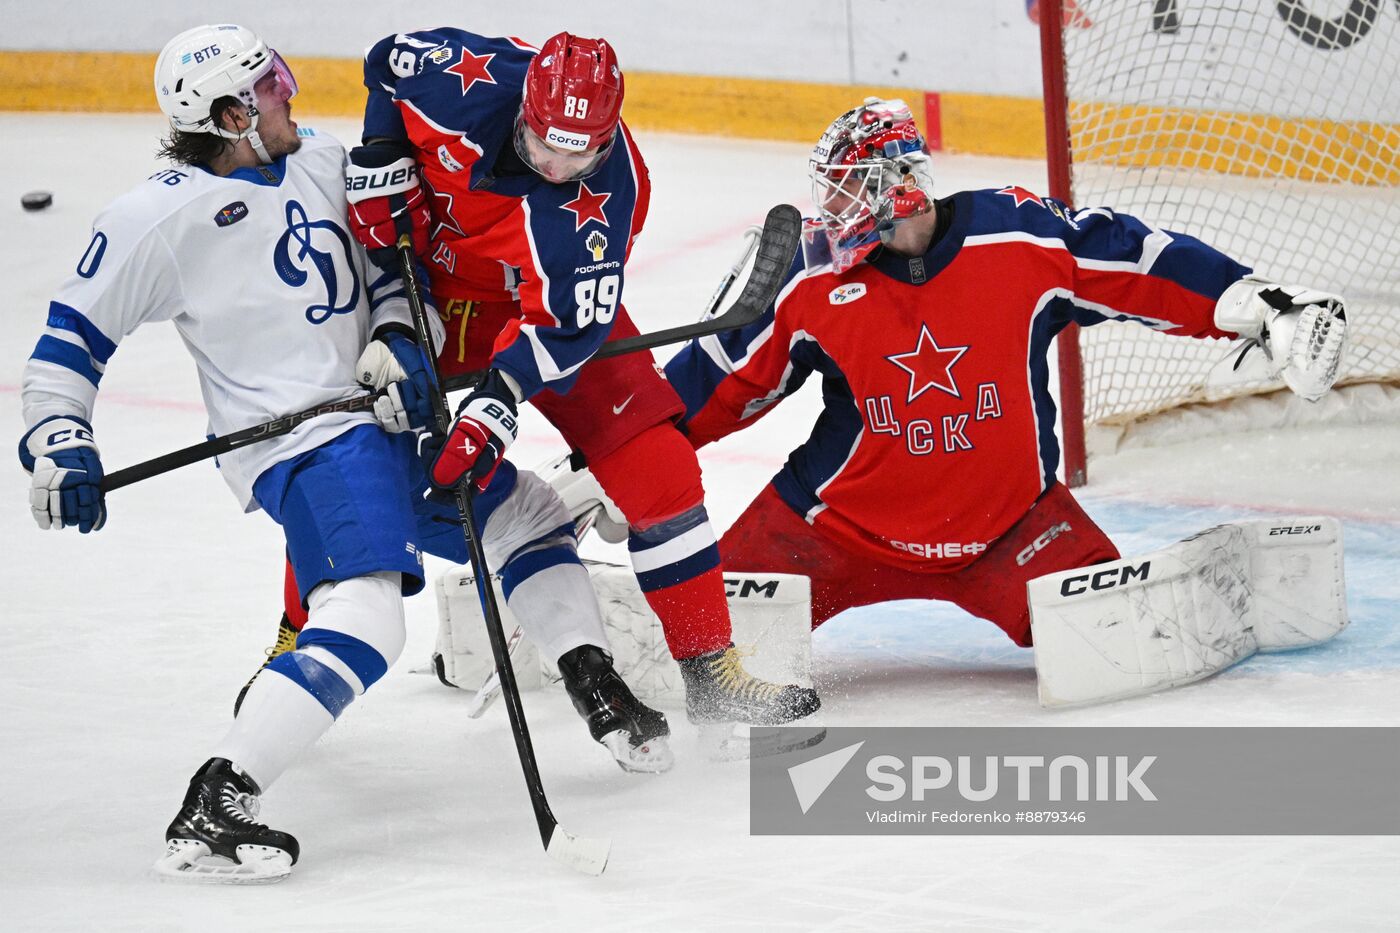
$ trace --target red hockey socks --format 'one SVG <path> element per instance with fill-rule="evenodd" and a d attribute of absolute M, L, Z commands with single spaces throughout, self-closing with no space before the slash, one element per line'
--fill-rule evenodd
<path fill-rule="evenodd" d="M 285 564 L 284 585 L 284 611 L 291 626 L 298 632 L 302 630 L 308 618 L 307 612 L 301 603 L 299 591 L 290 560 Z"/>
<path fill-rule="evenodd" d="M 699 466 L 690 444 L 670 423 L 651 427 L 590 467 L 600 484 L 627 517 L 630 525 L 629 549 L 640 588 L 662 624 L 673 657 L 681 659 L 724 648 L 731 640 L 730 623 L 716 538 L 704 508 Z"/>

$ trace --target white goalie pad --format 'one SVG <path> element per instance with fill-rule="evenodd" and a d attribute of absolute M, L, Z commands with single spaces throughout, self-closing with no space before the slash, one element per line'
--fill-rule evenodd
<path fill-rule="evenodd" d="M 806 576 L 725 572 L 725 581 L 735 643 L 752 675 L 782 683 L 811 684 L 811 615 L 810 582 Z M 645 702 L 680 703 L 685 698 L 679 668 L 671 657 L 660 623 L 646 602 L 629 567 L 584 560 L 600 605 L 615 667 L 634 693 Z M 441 678 L 448 684 L 475 692 L 495 669 L 470 568 L 455 568 L 437 580 L 440 623 L 434 659 Z M 542 659 L 527 633 L 512 657 L 520 689 L 532 689 L 560 679 L 553 659 Z M 507 636 L 517 624 L 497 589 L 503 624 Z"/>
<path fill-rule="evenodd" d="M 433 655 L 434 667 L 440 680 L 446 685 L 476 691 L 496 667 L 485 627 L 475 580 L 470 568 L 459 567 L 442 574 L 435 582 L 439 620 L 439 627 Z M 518 686 L 523 690 L 539 688 L 541 681 L 541 670 L 537 648 L 523 638 L 511 655 Z M 498 577 L 492 577 L 496 601 L 500 611 L 503 633 L 508 638 L 519 626 L 505 599 Z"/>
<path fill-rule="evenodd" d="M 1240 522 L 1218 526 L 1152 554 L 1039 577 L 1028 584 L 1040 705 L 1050 708 L 1089 704 L 1150 693 L 1200 680 L 1260 651 L 1286 650 L 1316 644 L 1335 636 L 1347 623 L 1340 522 L 1326 516 Z"/>

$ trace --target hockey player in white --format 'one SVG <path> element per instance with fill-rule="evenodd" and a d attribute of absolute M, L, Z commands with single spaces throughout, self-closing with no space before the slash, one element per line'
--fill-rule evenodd
<path fill-rule="evenodd" d="M 375 270 L 346 230 L 346 151 L 335 141 L 298 128 L 289 115 L 297 83 L 279 55 L 242 26 L 210 24 L 171 39 L 157 61 L 154 89 L 173 129 L 164 151 L 178 166 L 152 176 L 99 214 L 88 248 L 50 305 L 46 327 L 23 373 L 22 406 L 27 429 L 19 444 L 20 461 L 31 474 L 31 507 L 40 528 L 99 530 L 106 520 L 102 466 L 90 419 L 101 376 L 119 341 L 146 321 L 172 321 L 196 361 L 211 434 L 224 434 L 363 391 L 356 374 L 389 391 L 376 413 L 337 413 L 310 419 L 287 434 L 220 457 L 220 471 L 247 512 L 261 508 L 282 525 L 310 619 L 294 650 L 279 656 L 251 686 L 237 718 L 192 779 L 181 809 L 166 832 L 167 850 L 156 871 L 192 880 L 265 883 L 286 877 L 300 850 L 293 836 L 255 822 L 260 795 L 395 661 L 405 642 L 402 597 L 422 589 L 421 549 L 467 561 L 455 509 L 422 500 L 426 481 L 410 429 L 430 423 L 431 369 L 412 337 L 411 318 L 398 275 Z M 607 646 L 595 599 L 575 550 L 569 514 L 546 483 L 505 463 L 478 502 L 488 558 L 501 572 L 512 609 L 555 657 Z M 596 709 L 581 709 L 591 726 L 618 713 L 618 690 L 635 740 L 638 718 L 646 718 L 652 743 L 613 751 L 623 765 L 658 771 L 669 765 L 664 716 L 638 704 L 610 667 L 590 673 Z"/>

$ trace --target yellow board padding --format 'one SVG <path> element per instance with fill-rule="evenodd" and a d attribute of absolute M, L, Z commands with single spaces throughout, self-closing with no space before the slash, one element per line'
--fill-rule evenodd
<path fill-rule="evenodd" d="M 1108 163 L 1144 167 L 1171 167 L 1257 177 L 1281 177 L 1309 181 L 1381 186 L 1400 185 L 1400 126 L 1380 123 L 1336 122 L 1317 119 L 1290 120 L 1274 116 L 1096 104 L 1071 104 L 1070 113 L 1074 162 Z"/>
<path fill-rule="evenodd" d="M 152 83 L 155 58 L 154 54 L 103 52 L 30 52 L 0 51 L 0 109 L 23 111 L 135 111 L 156 109 Z"/>
<path fill-rule="evenodd" d="M 943 93 L 939 95 L 942 118 L 942 138 L 944 151 L 1036 159 L 1045 159 L 1045 130 L 1043 102 L 1036 99 L 962 93 Z"/>
<path fill-rule="evenodd" d="M 0 110 L 25 111 L 153 112 L 157 110 L 153 81 L 155 54 L 115 52 L 26 52 L 0 51 Z M 359 59 L 318 59 L 297 59 L 294 68 L 300 89 L 294 106 L 307 113 L 324 116 L 357 116 L 363 113 L 365 96 Z"/>
<path fill-rule="evenodd" d="M 1392 186 L 1400 183 L 1400 126 L 1113 105 L 1071 105 L 1076 159 L 1140 166 L 1172 166 L 1238 174 Z M 637 129 L 813 143 L 831 120 L 868 96 L 901 97 L 909 103 L 921 125 L 925 125 L 925 91 L 911 88 L 843 85 L 629 71 L 625 117 Z M 155 54 L 104 52 L 6 52 L 0 52 L 0 110 L 149 112 L 155 109 L 152 75 Z M 945 151 L 1038 159 L 1045 155 L 1042 103 L 1035 99 L 949 92 L 936 94 L 940 126 L 923 128 Z M 296 104 L 298 114 L 355 118 L 362 113 L 365 98 L 359 59 L 300 58 L 292 63 L 301 88 Z"/>
<path fill-rule="evenodd" d="M 814 144 L 833 119 L 860 103 L 868 96 L 905 99 L 922 124 L 924 91 L 910 88 L 841 85 L 657 73 L 628 74 L 624 115 L 629 125 L 637 128 L 744 138 L 779 140 Z"/>

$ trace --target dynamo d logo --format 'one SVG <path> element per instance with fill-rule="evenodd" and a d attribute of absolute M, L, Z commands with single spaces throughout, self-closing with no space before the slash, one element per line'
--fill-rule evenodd
<path fill-rule="evenodd" d="M 312 303 L 305 308 L 305 315 L 310 324 L 323 324 L 334 315 L 353 312 L 358 304 L 360 286 L 351 257 L 353 253 L 348 234 L 335 222 L 328 220 L 310 221 L 302 204 L 290 198 L 286 206 L 286 228 L 274 248 L 274 267 L 281 280 L 295 288 L 303 288 L 310 280 L 309 270 L 314 270 L 324 288 L 326 298 L 324 303 Z M 342 291 L 348 292 L 341 301 Z"/>

